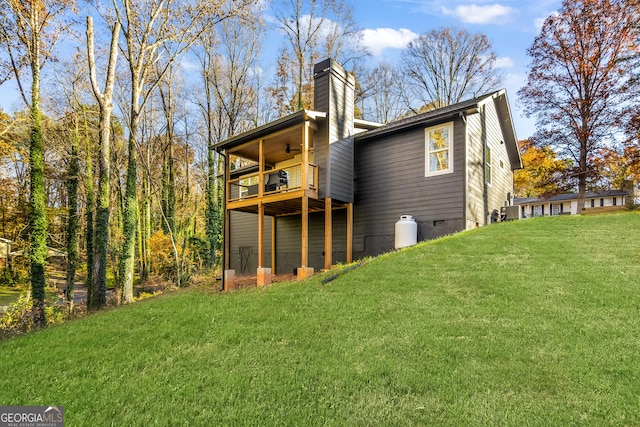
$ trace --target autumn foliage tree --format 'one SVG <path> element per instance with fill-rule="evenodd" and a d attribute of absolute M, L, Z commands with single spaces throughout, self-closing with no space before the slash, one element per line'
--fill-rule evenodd
<path fill-rule="evenodd" d="M 629 60 L 637 30 L 637 15 L 631 5 L 632 0 L 564 0 L 558 14 L 547 18 L 540 33 L 527 52 L 532 59 L 527 84 L 519 92 L 527 116 L 535 116 L 539 130 L 535 138 L 540 145 L 551 145 L 560 155 L 570 157 L 575 161 L 572 175 L 578 180 L 578 206 L 582 206 L 588 184 L 594 177 L 596 171 L 591 160 L 595 152 L 612 140 L 615 129 L 626 113 L 633 92 L 630 87 L 637 73 Z"/>
<path fill-rule="evenodd" d="M 530 139 L 519 141 L 520 152 L 523 165 L 523 169 L 514 171 L 514 193 L 516 197 L 543 197 L 559 193 L 566 189 L 562 186 L 566 183 L 565 175 L 571 166 L 571 161 L 566 159 L 559 159 L 551 147 L 547 146 L 543 147 L 537 147 Z"/>

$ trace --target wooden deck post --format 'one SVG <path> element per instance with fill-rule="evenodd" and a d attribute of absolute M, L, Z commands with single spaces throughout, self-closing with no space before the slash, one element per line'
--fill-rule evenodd
<path fill-rule="evenodd" d="M 301 152 L 302 156 L 301 179 L 301 188 L 306 191 L 309 187 L 308 182 L 308 175 L 309 153 L 309 133 L 310 129 L 308 120 L 307 122 L 306 120 L 302 128 L 302 148 Z"/>
<path fill-rule="evenodd" d="M 307 191 L 309 189 L 308 178 L 309 156 L 310 128 L 310 123 L 305 121 L 302 131 L 302 159 L 301 182 L 301 188 L 304 190 L 301 201 L 301 219 L 302 225 L 301 233 L 302 237 L 301 252 L 301 266 L 297 270 L 297 276 L 298 280 L 302 280 L 313 275 L 313 268 L 308 267 L 309 243 L 309 197 Z"/>
<path fill-rule="evenodd" d="M 228 155 L 224 155 L 224 169 L 225 177 L 224 182 L 226 187 L 225 190 L 225 200 L 223 202 L 223 219 L 224 223 L 223 236 L 223 250 L 224 258 L 222 261 L 222 266 L 223 270 L 229 269 L 230 262 L 230 213 L 227 207 L 227 202 L 231 193 L 230 192 L 230 161 Z"/>
<path fill-rule="evenodd" d="M 264 205 L 261 201 L 258 204 L 258 268 L 262 268 L 264 265 Z"/>
<path fill-rule="evenodd" d="M 353 259 L 353 203 L 348 203 L 347 206 L 347 225 L 346 223 L 347 228 L 346 255 L 346 262 L 351 263 Z"/>
<path fill-rule="evenodd" d="M 324 239 L 324 269 L 329 270 L 332 265 L 332 200 L 329 196 L 325 200 L 325 216 Z"/>
<path fill-rule="evenodd" d="M 307 196 L 302 196 L 302 211 L 301 213 L 302 221 L 301 238 L 302 236 L 301 253 L 301 264 L 302 268 L 307 267 L 308 261 L 308 239 L 309 228 L 308 224 L 309 208 L 309 202 Z"/>
<path fill-rule="evenodd" d="M 265 168 L 264 149 L 264 140 L 260 139 L 259 142 L 259 161 L 258 184 L 258 194 L 261 198 L 265 189 L 264 177 L 263 173 Z"/>
<path fill-rule="evenodd" d="M 301 260 L 302 266 L 297 269 L 297 280 L 303 280 L 310 277 L 314 274 L 314 270 L 312 267 L 308 267 L 308 242 L 309 238 L 308 233 L 308 219 L 309 209 L 308 196 L 304 195 L 302 199 L 302 249 Z"/>

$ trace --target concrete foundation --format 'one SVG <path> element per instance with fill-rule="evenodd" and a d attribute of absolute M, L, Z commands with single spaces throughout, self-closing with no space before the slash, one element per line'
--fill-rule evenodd
<path fill-rule="evenodd" d="M 224 291 L 227 292 L 233 291 L 236 289 L 235 284 L 235 270 L 231 269 L 229 270 L 224 270 Z"/>
<path fill-rule="evenodd" d="M 257 286 L 260 287 L 270 284 L 271 284 L 272 279 L 271 278 L 271 268 L 257 268 Z"/>
<path fill-rule="evenodd" d="M 298 267 L 297 270 L 297 279 L 298 281 L 307 279 L 308 278 L 314 275 L 314 268 L 310 267 Z"/>

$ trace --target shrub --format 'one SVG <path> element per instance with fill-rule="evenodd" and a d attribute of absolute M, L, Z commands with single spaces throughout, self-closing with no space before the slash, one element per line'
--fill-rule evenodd
<path fill-rule="evenodd" d="M 167 277 L 171 277 L 174 273 L 174 258 L 171 241 L 170 237 L 160 230 L 154 233 L 151 237 L 149 242 L 150 250 L 153 255 L 152 264 L 155 271 Z"/>
<path fill-rule="evenodd" d="M 26 284 L 28 281 L 28 276 L 24 273 L 16 269 L 10 270 L 5 268 L 5 269 L 0 270 L 0 285 L 3 285 L 12 287 L 17 285 Z"/>
<path fill-rule="evenodd" d="M 38 322 L 40 315 L 38 311 L 33 308 L 30 292 L 26 292 L 21 294 L 18 300 L 10 304 L 8 309 L 0 314 L 0 338 L 4 338 L 29 332 L 34 329 Z M 62 323 L 67 316 L 66 310 L 66 306 L 45 306 L 45 316 L 47 321 L 47 325 Z"/>

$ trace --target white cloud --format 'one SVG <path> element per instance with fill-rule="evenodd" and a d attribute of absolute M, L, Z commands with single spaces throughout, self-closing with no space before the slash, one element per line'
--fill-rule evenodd
<path fill-rule="evenodd" d="M 505 68 L 513 68 L 515 65 L 514 61 L 509 57 L 498 57 L 496 60 L 495 67 L 500 69 Z"/>
<path fill-rule="evenodd" d="M 390 28 L 378 28 L 374 29 L 366 29 L 362 31 L 363 43 L 375 57 L 379 57 L 384 49 L 391 48 L 401 49 L 406 47 L 408 43 L 414 40 L 418 37 L 418 34 L 410 30 L 403 28 L 397 30 Z"/>
<path fill-rule="evenodd" d="M 469 5 L 460 5 L 453 9 L 442 7 L 442 10 L 444 14 L 453 16 L 465 23 L 478 24 L 499 24 L 510 20 L 512 15 L 517 11 L 513 8 L 497 4 L 482 6 L 473 4 Z"/>
<path fill-rule="evenodd" d="M 187 56 L 183 56 L 180 60 L 179 64 L 180 64 L 181 68 L 186 72 L 191 72 L 195 71 L 200 70 L 201 66 L 200 64 L 193 60 L 188 58 Z"/>
<path fill-rule="evenodd" d="M 548 16 L 543 18 L 538 18 L 534 20 L 534 22 L 535 28 L 538 33 L 541 31 L 544 24 L 546 20 L 549 16 L 557 16 L 560 14 L 556 11 L 555 11 Z"/>

